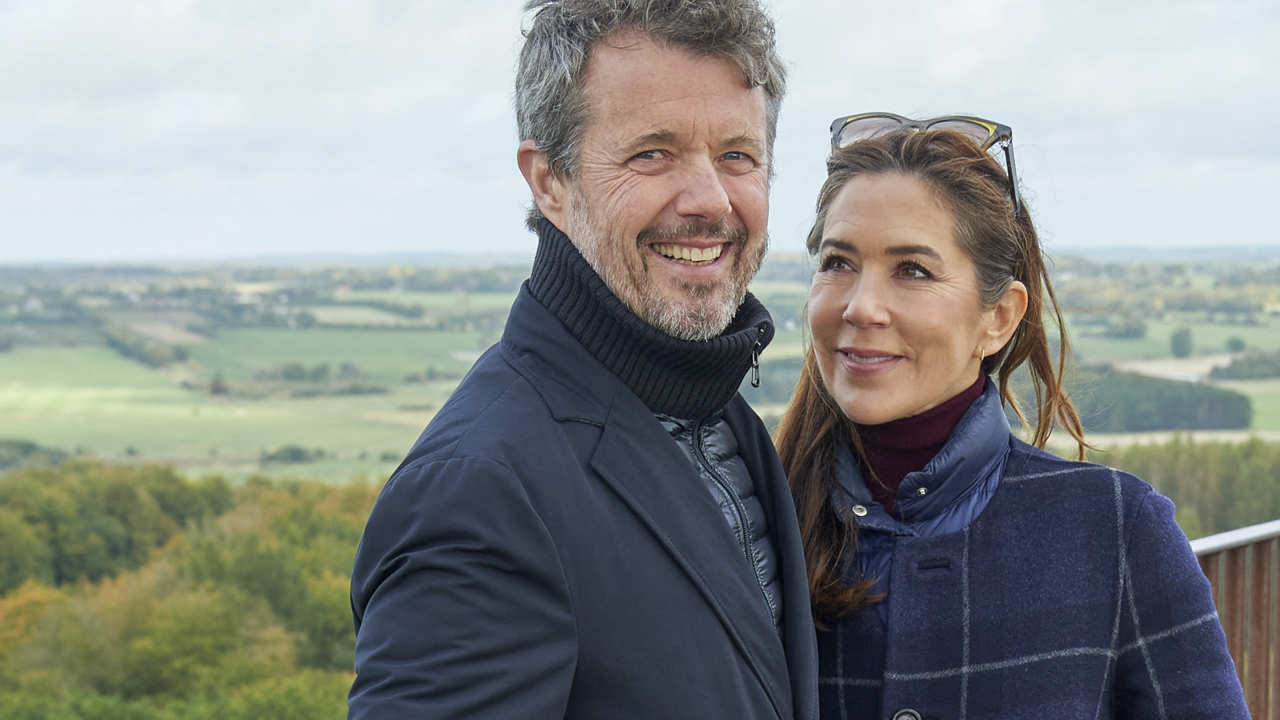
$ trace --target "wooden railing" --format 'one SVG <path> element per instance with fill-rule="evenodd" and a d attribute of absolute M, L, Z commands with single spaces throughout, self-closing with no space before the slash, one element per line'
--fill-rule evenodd
<path fill-rule="evenodd" d="M 1210 583 L 1232 657 L 1244 688 L 1248 705 L 1254 720 L 1280 720 L 1280 657 L 1277 653 L 1277 636 L 1280 632 L 1280 519 L 1195 540 L 1191 544 Z"/>

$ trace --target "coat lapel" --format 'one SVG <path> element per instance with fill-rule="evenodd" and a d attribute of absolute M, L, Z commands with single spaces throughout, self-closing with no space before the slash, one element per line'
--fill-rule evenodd
<path fill-rule="evenodd" d="M 741 457 L 748 467 L 757 468 L 761 476 L 755 478 L 757 493 L 765 508 L 778 561 L 782 586 L 786 655 L 797 720 L 806 720 L 818 717 L 818 666 L 815 627 L 812 614 L 803 546 L 789 485 L 771 440 L 746 402 L 739 395 L 726 407 L 725 417 L 737 438 Z"/>
<path fill-rule="evenodd" d="M 642 402 L 626 393 L 618 393 L 590 465 L 648 528 L 705 598 L 763 686 L 779 718 L 791 718 L 791 700 L 784 652 L 763 599 L 762 592 L 716 503 L 679 449 Z"/>

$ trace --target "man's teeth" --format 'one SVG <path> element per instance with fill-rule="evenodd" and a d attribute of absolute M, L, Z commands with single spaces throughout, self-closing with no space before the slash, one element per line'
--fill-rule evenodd
<path fill-rule="evenodd" d="M 709 263 L 719 258 L 723 251 L 723 244 L 705 248 L 700 248 L 676 244 L 659 244 L 652 246 L 654 250 L 660 254 L 669 258 L 690 263 Z"/>

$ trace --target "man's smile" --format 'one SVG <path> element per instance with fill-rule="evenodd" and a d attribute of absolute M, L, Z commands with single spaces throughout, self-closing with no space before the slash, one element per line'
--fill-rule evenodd
<path fill-rule="evenodd" d="M 708 247 L 700 247 L 671 243 L 654 244 L 650 247 L 658 254 L 670 259 L 686 264 L 698 265 L 709 264 L 718 259 L 724 252 L 725 244 L 719 244 Z"/>

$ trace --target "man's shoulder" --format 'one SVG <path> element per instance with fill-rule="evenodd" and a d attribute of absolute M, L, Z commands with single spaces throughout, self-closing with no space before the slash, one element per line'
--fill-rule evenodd
<path fill-rule="evenodd" d="M 540 394 L 528 377 L 517 371 L 503 354 L 500 347 L 496 345 L 486 351 L 459 383 L 449 398 L 427 425 L 401 466 L 400 472 L 410 465 L 447 459 L 461 455 L 493 456 L 499 446 L 516 428 L 526 431 L 540 423 L 551 422 L 551 416 Z"/>

